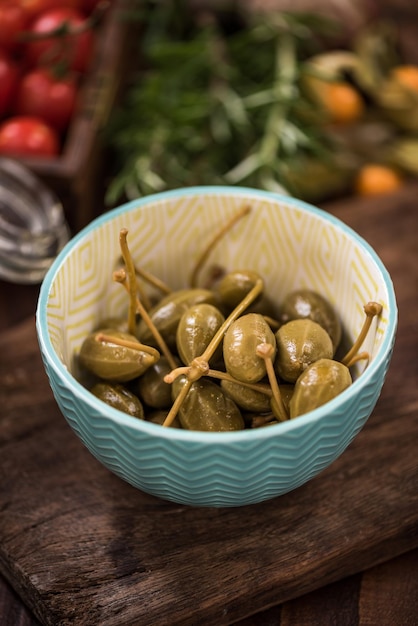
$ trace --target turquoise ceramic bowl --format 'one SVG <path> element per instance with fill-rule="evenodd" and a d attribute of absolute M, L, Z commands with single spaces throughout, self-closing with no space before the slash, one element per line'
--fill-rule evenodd
<path fill-rule="evenodd" d="M 295 489 L 314 477 L 341 455 L 368 419 L 380 394 L 391 357 L 397 325 L 397 306 L 390 276 L 372 248 L 352 230 L 329 214 L 292 198 L 245 188 L 203 187 L 176 190 L 150 196 L 131 202 L 100 217 L 73 238 L 59 255 L 47 274 L 41 287 L 37 311 L 37 329 L 41 353 L 55 398 L 66 420 L 91 453 L 112 472 L 138 489 L 168 500 L 188 505 L 226 507 L 246 505 L 270 499 Z M 347 338 L 356 338 L 364 319 L 363 304 L 373 299 L 383 305 L 382 315 L 374 323 L 363 347 L 372 357 L 364 371 L 358 367 L 353 385 L 329 403 L 301 417 L 269 427 L 230 433 L 194 432 L 160 426 L 133 418 L 106 405 L 84 388 L 77 378 L 77 354 L 85 336 L 103 316 L 119 314 L 128 307 L 126 292 L 110 278 L 119 254 L 119 230 L 128 227 L 130 248 L 137 262 L 175 288 L 186 287 L 191 266 L 207 240 L 244 202 L 252 209 L 215 248 L 208 262 L 220 264 L 228 269 L 254 268 L 264 277 L 268 291 L 278 303 L 291 289 L 308 286 L 322 292 L 338 309 Z"/>

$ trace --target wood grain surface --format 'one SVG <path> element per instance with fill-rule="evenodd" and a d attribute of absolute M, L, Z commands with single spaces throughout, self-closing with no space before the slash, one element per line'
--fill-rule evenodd
<path fill-rule="evenodd" d="M 356 624 L 382 589 L 387 600 L 375 613 L 379 620 L 366 623 L 413 625 L 416 617 L 411 611 L 411 598 L 417 600 L 416 577 L 418 536 L 418 419 L 417 368 L 418 328 L 416 317 L 418 277 L 416 186 L 384 199 L 344 202 L 326 207 L 358 231 L 372 244 L 392 274 L 400 312 L 399 328 L 393 359 L 382 394 L 368 423 L 340 459 L 318 477 L 296 491 L 266 503 L 238 509 L 202 509 L 174 505 L 139 492 L 111 474 L 88 453 L 64 421 L 54 401 L 38 353 L 33 316 L 0 336 L 0 570 L 42 624 L 117 625 L 231 624 L 241 620 L 242 626 L 327 623 Z M 13 315 L 16 304 L 2 299 L 2 315 Z M 320 605 L 324 621 L 316 623 L 312 617 Z M 401 619 L 390 622 L 389 605 Z M 19 613 L 4 624 L 18 624 Z M 332 619 L 340 613 L 340 622 Z"/>

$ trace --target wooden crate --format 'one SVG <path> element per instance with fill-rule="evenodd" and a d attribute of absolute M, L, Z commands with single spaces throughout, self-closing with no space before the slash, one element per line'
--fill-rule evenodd
<path fill-rule="evenodd" d="M 105 209 L 104 200 L 105 147 L 101 132 L 106 124 L 110 112 L 122 90 L 126 74 L 125 67 L 129 60 L 129 51 L 132 38 L 136 36 L 137 24 L 127 19 L 127 10 L 130 5 L 129 0 L 113 0 L 103 19 L 99 29 L 94 57 L 90 71 L 81 87 L 81 96 L 78 109 L 69 128 L 61 154 L 55 158 L 21 158 L 20 161 L 28 167 L 56 192 L 63 205 L 67 219 L 73 233 L 77 232 Z"/>

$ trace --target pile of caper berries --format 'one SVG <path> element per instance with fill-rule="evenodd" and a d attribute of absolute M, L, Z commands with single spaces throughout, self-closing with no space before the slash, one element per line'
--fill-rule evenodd
<path fill-rule="evenodd" d="M 95 381 L 88 387 L 94 395 L 111 406 L 132 416 L 162 425 L 192 430 L 222 432 L 270 425 L 300 416 L 328 402 L 353 383 L 349 368 L 357 359 L 368 359 L 368 354 L 359 352 L 373 317 L 381 313 L 381 306 L 373 301 L 365 305 L 365 325 L 352 348 L 340 361 L 334 358 L 342 336 L 341 321 L 329 301 L 320 294 L 306 288 L 293 291 L 283 300 L 278 311 L 264 290 L 264 280 L 253 270 L 216 271 L 211 284 L 204 287 L 194 286 L 176 291 L 134 266 L 127 243 L 127 230 L 120 232 L 123 266 L 112 276 L 128 291 L 130 304 L 127 318 L 104 320 L 84 341 L 78 355 L 80 366 Z M 157 302 L 151 302 L 141 289 L 139 279 L 149 281 L 161 293 Z"/>

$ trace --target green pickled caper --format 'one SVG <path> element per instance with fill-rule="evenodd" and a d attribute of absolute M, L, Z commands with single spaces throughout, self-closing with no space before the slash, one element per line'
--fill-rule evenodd
<path fill-rule="evenodd" d="M 276 348 L 276 340 L 274 334 L 261 314 L 251 313 L 240 317 L 233 322 L 225 333 L 223 345 L 223 351 L 225 366 L 228 373 L 240 382 L 244 382 L 255 383 L 261 380 L 266 374 L 266 368 L 265 361 L 256 353 L 257 347 L 261 344 L 268 344 Z"/>
<path fill-rule="evenodd" d="M 133 389 L 147 406 L 157 409 L 162 409 L 169 408 L 172 402 L 171 395 L 171 386 L 164 381 L 164 376 L 168 374 L 171 370 L 171 366 L 165 357 L 161 357 L 158 361 L 151 366 L 145 373 L 133 382 Z"/>
<path fill-rule="evenodd" d="M 155 349 L 144 346 L 132 335 L 112 329 L 104 329 L 94 332 L 87 336 L 80 349 L 79 358 L 81 366 L 101 379 L 116 382 L 127 382 L 142 374 L 154 363 L 159 359 L 159 354 Z"/>
<path fill-rule="evenodd" d="M 144 419 L 144 410 L 142 404 L 136 395 L 121 384 L 113 384 L 106 382 L 98 382 L 89 390 L 98 398 L 110 406 L 118 410 L 140 419 Z"/>
<path fill-rule="evenodd" d="M 202 378 L 192 384 L 179 409 L 178 416 L 182 427 L 189 430 L 216 432 L 235 431 L 244 429 L 245 425 L 243 418 L 239 409 L 232 399 L 225 395 L 217 384 L 205 378 Z M 172 386 L 173 400 L 175 400 L 182 388 L 188 382 L 186 376 L 180 376 L 174 382 Z"/>
<path fill-rule="evenodd" d="M 176 341 L 177 351 L 183 363 L 187 365 L 196 357 L 200 356 L 205 350 L 214 336 L 225 320 L 223 315 L 218 308 L 208 303 L 200 303 L 194 305 L 186 310 L 181 317 L 177 328 L 176 337 Z M 211 360 L 215 362 L 219 361 L 222 357 L 222 346 L 220 345 L 213 355 Z"/>
<path fill-rule="evenodd" d="M 333 355 L 333 345 L 330 337 L 323 327 L 307 318 L 293 320 L 281 326 L 275 334 L 277 345 L 277 353 L 274 365 L 276 371 L 280 378 L 287 382 L 294 383 L 305 369 L 312 363 L 321 358 L 326 358 L 331 359 Z"/>
<path fill-rule="evenodd" d="M 241 409 L 245 411 L 264 413 L 270 411 L 270 400 L 271 394 L 267 394 L 238 383 L 223 379 L 225 380 L 221 380 L 221 387 L 224 393 L 232 399 L 239 407 Z"/>
<path fill-rule="evenodd" d="M 227 273 L 222 277 L 217 286 L 217 290 L 224 306 L 231 310 L 235 308 L 251 290 L 259 278 L 259 274 L 257 272 L 250 270 L 236 270 Z"/>
<path fill-rule="evenodd" d="M 319 359 L 310 365 L 301 375 L 296 382 L 294 392 L 289 404 L 290 410 L 290 417 L 293 418 L 302 415 L 323 405 L 337 396 L 352 384 L 352 378 L 349 370 L 343 363 L 330 359 Z"/>
<path fill-rule="evenodd" d="M 217 290 L 225 310 L 230 311 L 234 309 L 253 288 L 260 276 L 257 272 L 250 270 L 235 270 L 224 275 L 220 280 L 217 286 Z M 247 312 L 258 313 L 272 317 L 276 317 L 276 308 L 267 294 L 264 292 L 248 307 Z"/>
<path fill-rule="evenodd" d="M 167 411 L 161 410 L 156 410 L 149 412 L 146 416 L 146 420 L 155 424 L 162 425 L 167 417 Z M 176 418 L 171 422 L 171 427 L 176 428 L 182 428 L 177 415 Z"/>
<path fill-rule="evenodd" d="M 210 290 L 198 288 L 192 289 L 183 289 L 169 294 L 161 299 L 159 303 L 150 309 L 149 316 L 152 322 L 167 343 L 171 348 L 175 348 L 176 334 L 178 324 L 182 315 L 187 309 L 193 305 L 204 302 L 212 304 L 216 307 L 219 302 L 219 296 L 214 292 Z M 144 320 L 140 319 L 136 329 L 136 334 L 140 341 L 149 345 L 156 347 L 155 339 Z"/>
<path fill-rule="evenodd" d="M 294 319 L 303 319 L 307 318 L 317 323 L 327 331 L 331 338 L 333 344 L 334 354 L 341 340 L 342 332 L 342 328 L 340 319 L 335 309 L 327 299 L 316 291 L 305 288 L 292 291 L 286 296 L 280 307 L 279 317 L 282 325 Z"/>

